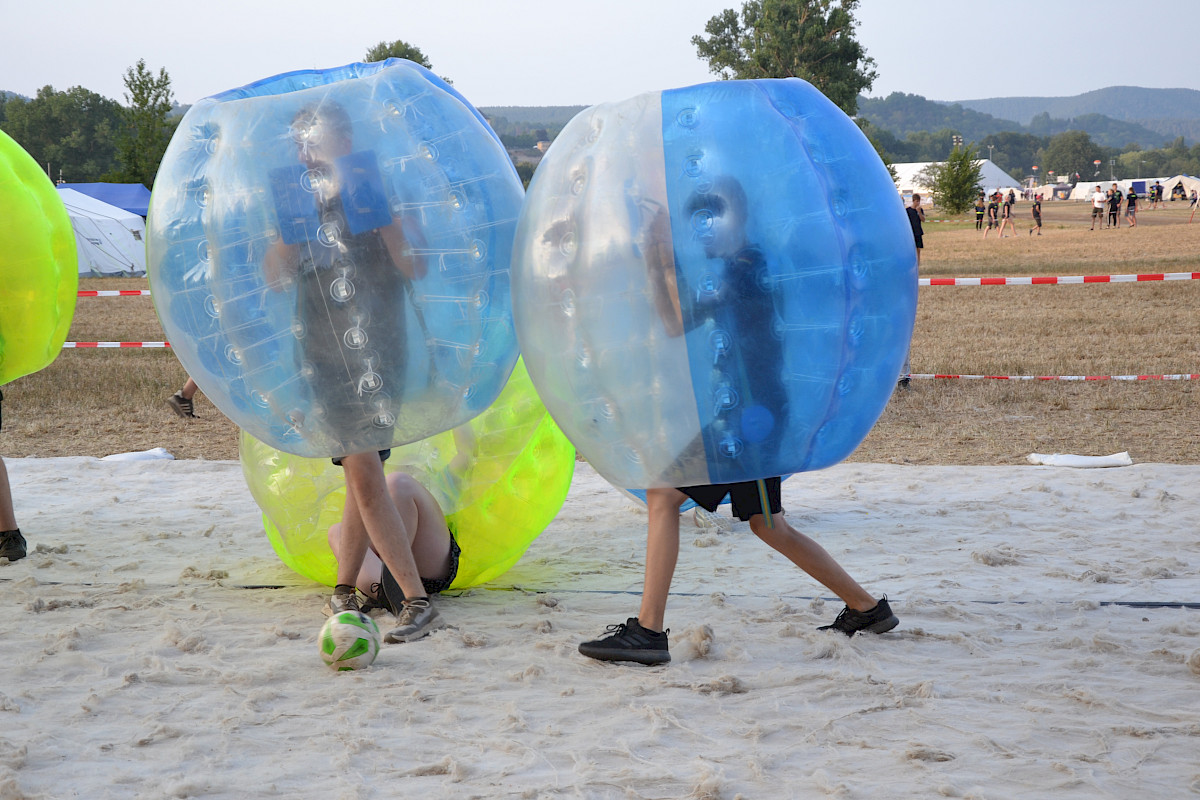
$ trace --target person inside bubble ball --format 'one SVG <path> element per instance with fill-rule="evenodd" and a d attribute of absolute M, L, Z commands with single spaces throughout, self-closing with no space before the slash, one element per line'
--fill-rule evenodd
<path fill-rule="evenodd" d="M 453 542 L 439 513 L 418 514 L 423 504 L 409 489 L 393 496 L 383 469 L 395 419 L 392 410 L 402 397 L 406 352 L 405 302 L 411 281 L 424 276 L 425 264 L 417 257 L 401 219 L 393 219 L 381 191 L 371 187 L 372 155 L 353 152 L 353 125 L 346 111 L 334 101 L 327 100 L 302 108 L 292 119 L 289 134 L 296 147 L 300 168 L 273 172 L 281 234 L 264 255 L 264 271 L 268 285 L 278 292 L 295 286 L 302 356 L 298 370 L 312 386 L 317 414 L 340 450 L 350 453 L 332 461 L 345 470 L 346 501 L 337 538 L 337 584 L 325 610 L 330 614 L 362 608 L 356 591 L 369 551 L 375 554 L 404 598 L 394 605 L 398 624 L 384 638 L 391 643 L 422 638 L 441 624 L 419 572 L 452 579 Z M 431 544 L 421 530 L 436 527 L 435 516 L 443 527 Z"/>
<path fill-rule="evenodd" d="M 753 533 L 843 600 L 846 605 L 832 624 L 821 627 L 851 636 L 858 632 L 884 633 L 899 624 L 885 596 L 877 600 L 860 585 L 818 543 L 791 527 L 782 515 L 780 476 L 760 481 L 647 490 L 648 528 L 643 592 L 638 616 L 608 627 L 604 637 L 579 644 L 580 654 L 603 661 L 630 661 L 648 665 L 669 662 L 668 631 L 664 626 L 666 604 L 679 552 L 679 508 L 689 498 L 711 513 L 728 494 L 734 515 L 749 523 Z M 761 278 L 767 256 L 747 238 L 747 199 L 740 182 L 730 177 L 715 178 L 711 190 L 691 197 L 685 206 L 687 214 L 711 213 L 711 227 L 700 236 L 706 258 L 722 261 L 723 267 L 719 292 L 705 293 L 680 284 L 670 246 L 670 227 L 662 208 L 647 222 L 650 245 L 643 248 L 658 309 L 668 334 L 676 336 L 715 319 L 724 329 L 736 331 L 740 340 L 719 356 L 722 369 L 752 376 L 750 387 L 758 393 L 746 401 L 760 403 L 777 421 L 785 411 L 786 395 L 780 377 L 781 351 L 772 326 L 776 315 L 772 290 Z M 711 429 L 704 436 L 721 435 Z"/>

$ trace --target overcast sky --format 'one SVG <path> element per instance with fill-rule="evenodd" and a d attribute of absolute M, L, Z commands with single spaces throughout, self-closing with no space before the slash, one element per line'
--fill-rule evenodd
<path fill-rule="evenodd" d="M 689 41 L 720 10 L 741 7 L 741 0 L 550 0 L 540 3 L 499 0 L 343 0 L 339 2 L 242 0 L 98 2 L 94 0 L 3 0 L 5 33 L 0 51 L 0 88 L 31 96 L 45 84 L 61 90 L 79 85 L 124 104 L 123 72 L 142 57 L 153 71 L 168 70 L 177 103 L 189 104 L 205 96 L 290 70 L 338 66 L 360 59 L 378 41 L 402 39 L 422 48 L 438 74 L 449 78 L 474 105 L 587 105 L 708 80 L 712 77 Z M 941 101 L 1004 96 L 1065 96 L 1113 85 L 1200 89 L 1200 66 L 1193 41 L 1200 30 L 1200 0 L 922 0 L 864 0 L 858 10 L 858 36 L 879 70 L 871 97 L 902 91 Z"/>

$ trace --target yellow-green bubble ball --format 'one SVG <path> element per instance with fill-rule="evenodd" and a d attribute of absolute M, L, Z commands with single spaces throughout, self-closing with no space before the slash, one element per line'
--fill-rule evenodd
<path fill-rule="evenodd" d="M 28 153 L 14 140 L 0 130 L 0 287 L 0 385 L 44 368 L 60 354 L 72 319 L 78 287 L 77 257 L 75 239 L 67 212 L 52 182 Z"/>
<path fill-rule="evenodd" d="M 574 470 L 575 451 L 539 401 L 522 361 L 518 362 L 506 386 L 491 407 L 461 427 L 393 450 L 384 471 L 408 473 L 428 489 L 440 504 L 462 550 L 458 572 L 450 589 L 460 589 L 488 582 L 511 568 L 559 511 L 566 496 Z M 344 472 L 329 460 L 304 458 L 278 451 L 243 432 L 240 441 L 240 458 L 246 481 L 264 516 L 264 528 L 275 551 L 286 566 L 315 581 L 333 586 L 338 566 L 326 538 L 330 526 L 340 520 L 345 498 Z"/>

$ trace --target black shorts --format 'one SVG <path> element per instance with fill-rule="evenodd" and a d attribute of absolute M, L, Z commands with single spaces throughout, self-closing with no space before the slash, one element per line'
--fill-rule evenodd
<path fill-rule="evenodd" d="M 449 558 L 450 562 L 446 577 L 429 579 L 421 577 L 422 584 L 428 596 L 437 594 L 448 589 L 456 578 L 461 554 L 461 550 L 457 542 L 455 532 L 451 528 L 450 533 L 451 537 Z M 380 587 L 376 601 L 392 614 L 398 614 L 405 594 L 384 563 L 381 567 Z"/>
<path fill-rule="evenodd" d="M 923 249 L 923 236 L 914 236 L 915 245 L 916 249 Z"/>
<path fill-rule="evenodd" d="M 733 515 L 744 521 L 757 514 L 764 514 L 759 491 L 758 481 L 748 481 L 730 484 L 706 485 L 676 488 L 709 512 L 713 512 L 727 495 L 731 498 Z M 781 495 L 781 477 L 762 479 L 765 486 L 771 514 L 782 514 Z"/>
<path fill-rule="evenodd" d="M 378 451 L 381 462 L 386 463 L 391 453 L 391 449 L 386 449 Z M 344 457 L 339 457 L 331 459 L 333 465 L 341 467 L 342 465 L 342 461 Z"/>

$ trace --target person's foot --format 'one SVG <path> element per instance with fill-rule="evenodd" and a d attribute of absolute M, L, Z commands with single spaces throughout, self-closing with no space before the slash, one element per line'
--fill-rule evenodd
<path fill-rule="evenodd" d="M 422 638 L 443 625 L 443 623 L 428 597 L 404 599 L 400 612 L 397 616 L 398 626 L 387 633 L 384 638 L 385 643 L 399 643 L 412 641 Z"/>
<path fill-rule="evenodd" d="M 852 636 L 857 632 L 883 633 L 895 628 L 899 622 L 898 618 L 894 615 L 885 596 L 879 600 L 875 607 L 867 611 L 857 611 L 848 607 L 844 608 L 831 625 L 821 626 L 817 630 L 837 630 L 848 636 Z"/>
<path fill-rule="evenodd" d="M 604 661 L 628 661 L 651 665 L 669 662 L 668 637 L 669 631 L 656 632 L 643 627 L 636 617 L 628 619 L 626 623 L 611 625 L 606 628 L 606 636 L 599 639 L 581 643 L 578 648 L 580 653 L 591 658 Z"/>
<path fill-rule="evenodd" d="M 19 529 L 0 533 L 0 558 L 7 558 L 10 562 L 14 562 L 23 558 L 27 555 L 27 543 Z"/>
<path fill-rule="evenodd" d="M 179 390 L 166 400 L 167 404 L 172 408 L 179 417 L 187 419 L 196 419 L 194 412 L 194 405 L 192 399 L 183 397 Z"/>
<path fill-rule="evenodd" d="M 324 616 L 332 616 L 345 611 L 362 611 L 361 603 L 355 587 L 346 585 L 337 585 L 323 608 Z"/>

